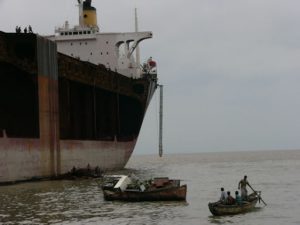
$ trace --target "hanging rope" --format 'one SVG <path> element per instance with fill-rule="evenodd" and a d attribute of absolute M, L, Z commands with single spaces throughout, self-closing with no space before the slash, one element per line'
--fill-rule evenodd
<path fill-rule="evenodd" d="M 163 138 L 162 140 L 163 136 L 163 85 L 158 85 L 160 88 L 160 100 L 159 117 L 159 156 L 162 157 L 163 155 Z"/>

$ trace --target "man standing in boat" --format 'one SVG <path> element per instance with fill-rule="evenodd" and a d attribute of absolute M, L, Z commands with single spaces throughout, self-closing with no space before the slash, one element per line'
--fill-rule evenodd
<path fill-rule="evenodd" d="M 247 178 L 247 174 L 246 176 L 245 174 L 244 179 L 241 180 L 238 185 L 238 189 L 241 189 L 241 194 L 242 200 L 246 200 L 247 198 L 247 191 L 248 193 L 246 186 L 250 184 L 248 183 Z"/>

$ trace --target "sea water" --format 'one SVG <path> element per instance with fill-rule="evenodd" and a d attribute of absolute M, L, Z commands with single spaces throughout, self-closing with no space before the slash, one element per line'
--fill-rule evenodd
<path fill-rule="evenodd" d="M 115 173 L 129 174 L 133 173 L 139 177 L 148 179 L 155 177 L 167 176 L 171 178 L 181 179 L 181 183 L 187 184 L 187 202 L 149 202 L 133 203 L 104 201 L 100 186 L 101 179 L 83 179 L 75 180 L 32 182 L 0 187 L 0 224 L 86 224 L 119 225 L 127 224 L 138 225 L 152 225 L 158 224 L 165 225 L 230 224 L 253 225 L 300 225 L 300 151 L 287 151 L 269 151 L 222 153 L 209 153 L 166 155 L 161 158 L 157 156 L 133 156 L 124 170 Z M 218 217 L 212 216 L 208 208 L 207 204 L 218 199 L 220 195 L 220 186 L 233 193 L 237 190 L 239 181 L 244 175 L 248 175 L 248 180 L 253 188 L 262 192 L 262 197 L 267 206 L 262 203 L 258 204 L 254 210 L 248 213 L 234 216 L 226 216 Z M 252 191 L 248 187 L 248 192 Z"/>

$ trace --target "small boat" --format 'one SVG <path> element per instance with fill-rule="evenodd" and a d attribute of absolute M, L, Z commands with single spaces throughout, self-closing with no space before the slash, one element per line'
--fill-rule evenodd
<path fill-rule="evenodd" d="M 155 179 L 141 181 L 135 177 L 131 177 L 124 175 L 112 175 L 108 176 L 105 176 L 102 188 L 105 200 L 133 201 L 186 201 L 187 184 L 180 185 L 180 180 L 170 179 L 167 177 L 153 178 Z"/>
<path fill-rule="evenodd" d="M 253 209 L 255 206 L 258 200 L 261 199 L 260 194 L 260 192 L 256 192 L 249 195 L 247 201 L 243 201 L 241 205 L 236 204 L 232 205 L 226 205 L 219 201 L 218 202 L 210 203 L 208 205 L 209 209 L 213 215 L 218 216 L 229 215 L 233 215 L 247 212 Z"/>

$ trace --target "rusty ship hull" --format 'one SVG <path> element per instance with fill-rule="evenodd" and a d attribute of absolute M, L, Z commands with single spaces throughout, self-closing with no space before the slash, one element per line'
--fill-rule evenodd
<path fill-rule="evenodd" d="M 35 34 L 7 33 L 0 32 L 0 183 L 4 183 L 56 176 L 66 173 L 73 168 L 98 167 L 102 170 L 111 170 L 123 168 L 129 159 L 135 146 L 147 107 L 157 86 L 156 75 L 150 75 L 137 79 L 128 78 L 118 73 L 108 70 L 103 66 L 81 61 L 57 52 L 57 47 L 55 43 Z"/>

